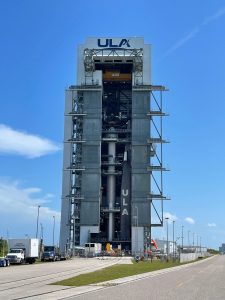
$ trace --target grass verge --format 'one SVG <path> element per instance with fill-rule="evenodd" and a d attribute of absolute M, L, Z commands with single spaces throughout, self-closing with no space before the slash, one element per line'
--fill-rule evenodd
<path fill-rule="evenodd" d="M 79 276 L 74 277 L 54 283 L 54 285 L 77 286 L 81 286 L 99 283 L 102 282 L 120 278 L 139 274 L 153 271 L 176 266 L 181 265 L 179 262 L 167 262 L 153 261 L 152 263 L 148 261 L 140 262 L 139 263 L 127 264 L 122 264 L 116 265 L 109 267 L 96 271 L 90 273 L 78 275 Z"/>

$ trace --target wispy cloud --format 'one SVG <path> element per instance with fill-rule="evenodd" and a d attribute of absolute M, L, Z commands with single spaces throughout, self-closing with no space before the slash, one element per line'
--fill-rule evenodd
<path fill-rule="evenodd" d="M 212 15 L 208 17 L 202 22 L 201 26 L 204 26 L 213 21 L 215 21 L 224 15 L 225 15 L 225 7 L 221 7 L 223 8 L 220 8 L 217 12 Z"/>
<path fill-rule="evenodd" d="M 44 235 L 46 239 L 48 236 L 52 237 L 53 216 L 55 216 L 58 224 L 60 219 L 60 212 L 49 207 L 50 203 L 49 194 L 43 194 L 42 188 L 34 187 L 29 187 L 25 188 L 21 187 L 18 181 L 13 181 L 0 179 L 0 210 L 1 230 L 0 235 L 5 235 L 8 228 L 10 237 L 24 237 L 26 233 L 31 237 L 35 237 L 36 231 L 36 227 L 37 213 L 38 209 L 37 206 L 40 205 L 40 213 L 39 222 L 43 224 L 44 230 Z M 54 196 L 51 193 L 52 201 Z M 39 237 L 40 235 L 40 229 L 39 231 Z"/>
<path fill-rule="evenodd" d="M 167 51 L 165 56 L 166 56 L 173 52 L 177 49 L 184 45 L 185 44 L 191 39 L 199 33 L 200 28 L 198 27 L 197 27 L 189 33 L 184 37 L 177 42 L 168 50 Z"/>
<path fill-rule="evenodd" d="M 170 223 L 172 223 L 172 221 L 176 221 L 178 219 L 176 215 L 174 215 L 169 212 L 164 212 L 164 218 L 169 218 L 168 221 Z"/>
<path fill-rule="evenodd" d="M 3 124 L 0 124 L 0 152 L 2 153 L 22 155 L 28 158 L 34 158 L 43 156 L 57 151 L 61 148 L 57 144 L 45 138 L 40 137 L 36 135 L 31 134 L 13 129 Z"/>
<path fill-rule="evenodd" d="M 195 220 L 194 219 L 190 217 L 186 217 L 185 220 L 187 223 L 191 224 L 195 224 Z"/>
<path fill-rule="evenodd" d="M 198 34 L 203 27 L 211 23 L 212 22 L 217 20 L 225 15 L 225 7 L 222 7 L 216 12 L 212 15 L 208 17 L 207 17 L 198 25 L 192 30 L 188 33 L 182 38 L 172 45 L 166 52 L 164 56 L 165 57 L 172 53 L 176 50 L 181 47 Z"/>
<path fill-rule="evenodd" d="M 208 223 L 207 226 L 211 228 L 212 227 L 216 227 L 216 224 L 214 223 Z"/>

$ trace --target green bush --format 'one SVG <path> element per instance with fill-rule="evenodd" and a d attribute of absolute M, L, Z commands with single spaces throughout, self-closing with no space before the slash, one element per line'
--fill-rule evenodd
<path fill-rule="evenodd" d="M 8 252 L 8 246 L 7 241 L 2 238 L 0 238 L 0 257 L 4 257 Z"/>

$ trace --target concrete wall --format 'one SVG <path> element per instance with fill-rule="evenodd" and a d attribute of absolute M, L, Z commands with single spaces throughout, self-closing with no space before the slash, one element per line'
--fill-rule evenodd
<path fill-rule="evenodd" d="M 137 253 L 143 253 L 144 249 L 144 227 L 136 227 L 132 226 L 132 253 L 133 255 Z"/>
<path fill-rule="evenodd" d="M 186 262 L 197 260 L 200 257 L 204 257 L 208 256 L 208 253 L 206 252 L 198 252 L 194 253 L 181 253 L 180 256 L 180 261 L 181 263 Z"/>

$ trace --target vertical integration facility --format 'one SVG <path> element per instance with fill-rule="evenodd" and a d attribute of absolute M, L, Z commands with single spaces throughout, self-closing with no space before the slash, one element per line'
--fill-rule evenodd
<path fill-rule="evenodd" d="M 61 252 L 89 242 L 94 243 L 111 244 L 113 248 L 120 245 L 122 249 L 129 250 L 133 252 L 146 250 L 150 246 L 152 226 L 163 226 L 163 202 L 166 198 L 163 192 L 163 174 L 166 170 L 163 165 L 163 145 L 166 141 L 162 137 L 162 121 L 165 114 L 162 109 L 162 93 L 167 89 L 163 86 L 151 85 L 151 62 L 150 45 L 145 44 L 143 38 L 123 38 L 88 38 L 84 44 L 78 46 L 77 75 L 77 84 L 71 86 L 66 90 L 65 109 L 64 151 L 60 242 Z"/>

